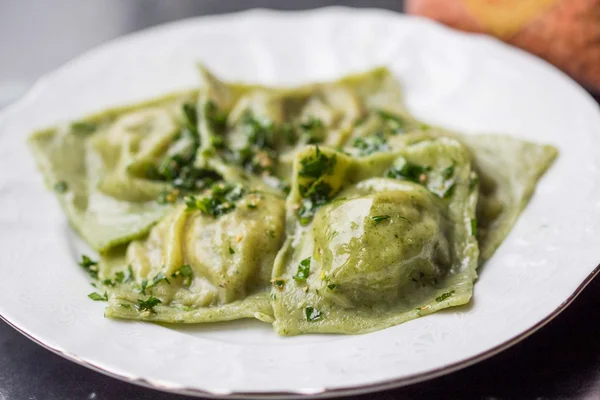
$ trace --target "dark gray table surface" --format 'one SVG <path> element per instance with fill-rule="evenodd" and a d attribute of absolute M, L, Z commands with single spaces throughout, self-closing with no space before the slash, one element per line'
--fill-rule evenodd
<path fill-rule="evenodd" d="M 284 9 L 302 9 L 331 4 L 380 7 L 402 11 L 402 1 L 348 1 L 344 2 L 300 1 L 150 0 L 72 0 L 38 1 L 0 0 L 0 54 L 4 55 L 0 65 L 0 107 L 3 93 L 19 93 L 39 75 L 57 66 L 82 51 L 104 41 L 148 26 L 189 16 L 228 12 L 253 7 L 264 7 Z M 487 399 L 510 398 L 559 398 L 600 399 L 600 277 L 597 277 L 563 313 L 535 334 L 496 356 L 460 371 L 429 381 L 394 390 L 354 397 L 360 399 L 483 398 Z M 185 396 L 167 394 L 125 383 L 87 369 L 64 359 L 37 345 L 0 321 L 0 400 L 130 399 L 135 400 L 163 399 L 168 400 L 185 399 Z"/>

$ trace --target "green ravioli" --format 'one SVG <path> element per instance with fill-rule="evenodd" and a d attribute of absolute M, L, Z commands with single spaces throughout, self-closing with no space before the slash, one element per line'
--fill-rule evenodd
<path fill-rule="evenodd" d="M 98 263 L 86 257 L 80 263 L 96 281 L 97 292 L 90 294 L 92 300 L 107 301 L 106 317 L 177 323 L 196 323 L 253 317 L 273 325 L 281 336 L 308 333 L 366 333 L 471 301 L 478 267 L 490 258 L 504 240 L 531 197 L 538 181 L 557 156 L 556 148 L 499 135 L 464 135 L 422 123 L 407 112 L 398 80 L 384 67 L 332 81 L 291 88 L 277 88 L 223 81 L 201 66 L 201 88 L 86 117 L 77 122 L 34 133 L 29 141 L 47 185 L 53 188 L 72 225 L 101 256 Z"/>

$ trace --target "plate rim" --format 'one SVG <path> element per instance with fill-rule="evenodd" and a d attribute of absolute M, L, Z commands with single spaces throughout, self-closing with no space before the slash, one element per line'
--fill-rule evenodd
<path fill-rule="evenodd" d="M 330 388 L 325 387 L 306 391 L 300 390 L 257 392 L 229 391 L 223 392 L 186 386 L 173 387 L 152 379 L 140 377 L 131 377 L 83 359 L 61 348 L 44 342 L 19 324 L 11 320 L 0 312 L 0 319 L 33 342 L 72 362 L 110 377 L 139 386 L 170 393 L 211 398 L 322 398 L 361 394 L 398 388 L 446 375 L 487 359 L 509 348 L 527 338 L 549 323 L 567 308 L 600 273 L 599 263 L 560 305 L 550 313 L 527 329 L 499 344 L 468 358 L 427 371 L 368 384 Z M 150 32 L 173 28 L 178 25 L 196 23 L 208 19 L 248 18 L 256 14 L 272 18 L 276 18 L 323 13 L 386 14 L 401 19 L 413 19 L 459 36 L 468 36 L 475 40 L 491 42 L 495 46 L 505 47 L 537 64 L 541 64 L 557 73 L 576 90 L 600 109 L 593 96 L 567 74 L 548 62 L 530 53 L 483 34 L 461 32 L 425 18 L 403 14 L 387 9 L 370 7 L 326 6 L 304 10 L 281 10 L 265 8 L 256 8 L 233 12 L 197 16 L 175 20 L 141 29 L 106 41 L 83 52 L 38 78 L 26 93 L 0 111 L 0 123 L 14 113 L 35 99 L 38 92 L 42 91 L 52 77 L 75 62 L 86 57 L 91 53 L 111 46 L 120 41 L 132 39 Z"/>
<path fill-rule="evenodd" d="M 0 319 L 31 341 L 69 361 L 115 379 L 135 385 L 169 393 L 217 399 L 273 399 L 328 398 L 362 394 L 394 389 L 429 380 L 455 372 L 485 360 L 507 349 L 524 340 L 548 324 L 568 308 L 583 291 L 600 273 L 600 263 L 575 290 L 572 294 L 547 316 L 526 330 L 508 340 L 469 358 L 425 372 L 415 374 L 400 378 L 386 380 L 376 383 L 328 389 L 324 388 L 314 392 L 308 393 L 297 391 L 242 392 L 238 391 L 232 391 L 225 394 L 214 391 L 187 387 L 175 388 L 161 384 L 153 380 L 139 377 L 131 378 L 104 367 L 100 367 L 92 362 L 84 360 L 57 347 L 47 344 L 10 320 L 0 313 Z"/>

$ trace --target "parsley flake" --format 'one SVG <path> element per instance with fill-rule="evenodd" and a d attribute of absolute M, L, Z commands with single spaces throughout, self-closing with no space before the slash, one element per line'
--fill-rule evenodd
<path fill-rule="evenodd" d="M 82 259 L 81 260 L 78 264 L 89 273 L 90 276 L 94 279 L 98 279 L 98 262 L 91 259 L 87 256 L 86 255 L 82 255 Z"/>
<path fill-rule="evenodd" d="M 299 171 L 299 175 L 305 177 L 319 178 L 324 175 L 329 175 L 333 173 L 333 170 L 337 160 L 336 154 L 329 156 L 320 151 L 319 147 L 316 146 L 315 154 L 307 157 L 301 160 L 301 167 Z"/>
<path fill-rule="evenodd" d="M 311 257 L 309 256 L 301 261 L 298 267 L 297 273 L 293 276 L 293 279 L 297 281 L 305 281 L 308 277 L 310 273 L 310 271 Z"/>
<path fill-rule="evenodd" d="M 103 296 L 95 292 L 88 294 L 88 296 L 89 298 L 95 301 L 108 301 L 108 296 L 106 291 Z"/>
<path fill-rule="evenodd" d="M 150 296 L 147 300 L 143 300 L 139 299 L 137 307 L 139 311 L 144 311 L 155 312 L 154 307 L 157 305 L 162 303 L 162 301 L 156 297 Z"/>
<path fill-rule="evenodd" d="M 404 132 L 406 123 L 401 117 L 386 111 L 382 110 L 377 110 L 377 114 L 381 117 L 386 125 L 389 131 L 390 130 L 392 134 L 399 134 Z"/>
<path fill-rule="evenodd" d="M 452 290 L 451 291 L 444 293 L 441 295 L 435 298 L 435 301 L 439 303 L 451 297 L 455 292 L 456 291 Z"/>
<path fill-rule="evenodd" d="M 373 153 L 378 152 L 385 151 L 389 150 L 389 146 L 383 132 L 378 132 L 369 136 L 356 138 L 353 143 L 353 147 L 359 149 L 358 156 L 367 156 Z"/>
<path fill-rule="evenodd" d="M 285 286 L 286 280 L 281 278 L 275 278 L 271 280 L 271 283 L 279 290 L 283 290 Z"/>
<path fill-rule="evenodd" d="M 68 189 L 68 184 L 64 181 L 59 181 L 54 184 L 53 189 L 56 192 L 61 194 L 65 193 Z"/>
<path fill-rule="evenodd" d="M 215 218 L 228 213 L 235 209 L 235 202 L 244 196 L 245 192 L 239 184 L 219 183 L 212 186 L 211 193 L 197 199 L 195 196 L 187 196 L 184 200 L 187 207 L 186 210 L 191 211 L 197 210 L 203 213 L 211 216 Z"/>
<path fill-rule="evenodd" d="M 391 218 L 389 215 L 378 215 L 376 216 L 371 216 L 371 218 L 375 224 L 376 225 Z"/>
<path fill-rule="evenodd" d="M 386 176 L 390 178 L 398 179 L 403 180 L 407 180 L 416 183 L 425 184 L 428 179 L 428 173 L 431 169 L 431 167 L 414 164 L 410 163 L 403 157 L 398 157 L 391 168 L 387 171 Z"/>
<path fill-rule="evenodd" d="M 184 264 L 176 271 L 171 275 L 172 278 L 183 277 L 183 282 L 184 286 L 188 286 L 188 288 L 191 284 L 192 279 L 193 275 L 193 271 L 190 265 L 186 264 Z"/>
<path fill-rule="evenodd" d="M 322 313 L 317 309 L 313 307 L 307 307 L 306 306 L 305 311 L 306 320 L 310 322 L 320 321 L 322 317 Z"/>

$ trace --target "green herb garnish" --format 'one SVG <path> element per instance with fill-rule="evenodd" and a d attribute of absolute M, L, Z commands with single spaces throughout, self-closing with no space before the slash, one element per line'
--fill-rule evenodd
<path fill-rule="evenodd" d="M 123 283 L 124 279 L 125 281 L 125 276 L 124 272 L 120 271 L 119 271 L 115 273 L 115 277 L 114 281 L 117 283 Z"/>
<path fill-rule="evenodd" d="M 208 100 L 205 104 L 204 108 L 204 112 L 206 119 L 210 125 L 213 131 L 220 133 L 224 131 L 226 127 L 227 118 L 227 114 L 219 109 L 216 103 L 212 100 Z"/>
<path fill-rule="evenodd" d="M 456 187 L 456 183 L 454 182 L 447 182 L 445 183 L 446 187 L 445 189 L 442 193 L 442 198 L 446 199 L 451 197 L 453 194 Z"/>
<path fill-rule="evenodd" d="M 375 152 L 385 151 L 389 150 L 389 146 L 383 132 L 378 132 L 374 134 L 369 136 L 356 138 L 353 143 L 353 147 L 359 149 L 358 156 L 367 156 Z"/>
<path fill-rule="evenodd" d="M 285 286 L 286 280 L 279 278 L 275 278 L 271 280 L 271 283 L 279 290 L 283 290 Z"/>
<path fill-rule="evenodd" d="M 313 307 L 306 307 L 305 310 L 306 321 L 313 322 L 318 321 L 322 318 L 322 314 L 320 311 Z"/>
<path fill-rule="evenodd" d="M 86 255 L 82 255 L 82 259 L 81 260 L 78 264 L 88 272 L 90 276 L 94 279 L 98 279 L 98 262 L 91 259 L 87 256 Z"/>
<path fill-rule="evenodd" d="M 164 281 L 168 284 L 170 284 L 169 280 L 162 271 L 161 271 L 154 276 L 152 280 L 147 286 L 148 289 L 156 286 L 159 284 Z"/>
<path fill-rule="evenodd" d="M 68 190 L 68 184 L 64 181 L 59 181 L 54 184 L 53 189 L 55 192 L 63 194 L 64 193 Z"/>
<path fill-rule="evenodd" d="M 148 281 L 147 279 L 143 279 L 141 282 L 140 287 L 140 293 L 144 295 L 146 294 L 145 292 L 148 286 Z"/>
<path fill-rule="evenodd" d="M 442 178 L 446 179 L 450 179 L 454 174 L 455 169 L 455 165 L 454 164 L 442 170 L 441 174 Z"/>
<path fill-rule="evenodd" d="M 393 134 L 399 134 L 404 132 L 406 123 L 403 118 L 386 111 L 381 110 L 377 110 L 378 115 L 383 119 L 387 127 L 391 132 Z"/>
<path fill-rule="evenodd" d="M 471 191 L 478 185 L 480 180 L 479 176 L 477 176 L 473 172 L 469 182 L 469 191 Z"/>
<path fill-rule="evenodd" d="M 301 135 L 306 138 L 306 143 L 311 144 L 319 143 L 323 141 L 325 137 L 326 132 L 325 127 L 322 121 L 314 117 L 310 116 L 304 121 L 299 124 L 298 129 Z"/>
<path fill-rule="evenodd" d="M 378 215 L 376 216 L 371 216 L 371 218 L 375 224 L 376 225 L 391 218 L 389 215 Z"/>
<path fill-rule="evenodd" d="M 428 173 L 431 169 L 431 167 L 414 164 L 410 163 L 403 157 L 398 157 L 391 168 L 387 171 L 386 176 L 390 178 L 405 180 L 417 183 L 424 184 L 428 181 Z"/>
<path fill-rule="evenodd" d="M 236 201 L 243 197 L 245 193 L 241 186 L 241 185 L 225 183 L 214 184 L 211 190 L 211 193 L 200 198 L 196 198 L 195 196 L 187 196 L 184 200 L 187 207 L 186 210 L 191 211 L 197 210 L 205 214 L 213 216 L 215 218 L 225 214 L 234 210 Z"/>
<path fill-rule="evenodd" d="M 229 254 L 231 255 L 235 254 L 235 252 L 231 246 L 229 246 Z"/>
<path fill-rule="evenodd" d="M 276 162 L 277 156 L 274 143 L 275 127 L 272 121 L 255 117 L 250 110 L 246 110 L 241 116 L 238 128 L 243 134 L 245 138 L 245 144 L 240 148 L 233 150 L 228 150 L 225 154 L 226 158 L 235 163 L 244 167 L 247 171 L 258 174 L 263 173 L 272 174 Z"/>
<path fill-rule="evenodd" d="M 185 103 L 182 107 L 182 112 L 184 119 L 185 124 L 188 129 L 195 131 L 197 131 L 198 120 L 197 115 L 197 109 L 195 105 L 190 103 Z"/>
<path fill-rule="evenodd" d="M 300 224 L 304 226 L 308 225 L 311 221 L 319 207 L 325 205 L 329 200 L 332 190 L 331 186 L 321 180 L 319 180 L 307 189 L 305 186 L 299 186 L 300 193 L 303 198 L 301 205 L 297 212 Z"/>
<path fill-rule="evenodd" d="M 150 166 L 146 172 L 146 178 L 170 183 L 170 187 L 162 191 L 157 200 L 160 204 L 174 203 L 180 196 L 201 191 L 222 179 L 221 175 L 211 169 L 203 168 L 197 168 L 194 164 L 200 144 L 200 137 L 198 131 L 198 122 L 196 108 L 193 104 L 186 103 L 182 107 L 183 125 L 175 143 L 170 148 L 166 155 L 157 166 Z M 172 152 L 175 148 L 178 152 Z"/>
<path fill-rule="evenodd" d="M 157 305 L 162 303 L 162 301 L 156 297 L 150 296 L 147 300 L 143 300 L 139 299 L 137 307 L 139 311 L 145 311 L 154 312 L 154 307 Z"/>
<path fill-rule="evenodd" d="M 131 265 L 128 265 L 127 269 L 127 273 L 124 278 L 123 281 L 123 283 L 128 283 L 134 280 L 135 279 L 132 267 Z"/>
<path fill-rule="evenodd" d="M 451 291 L 444 293 L 441 295 L 435 298 L 435 301 L 439 303 L 451 297 L 455 292 L 456 291 L 452 290 Z"/>
<path fill-rule="evenodd" d="M 309 256 L 301 261 L 298 267 L 297 272 L 293 277 L 294 280 L 299 281 L 305 281 L 308 277 L 310 273 L 310 271 L 311 257 Z"/>
<path fill-rule="evenodd" d="M 332 283 L 327 285 L 327 288 L 332 291 L 338 288 L 339 286 L 338 284 Z"/>
<path fill-rule="evenodd" d="M 106 291 L 103 296 L 95 292 L 88 294 L 88 296 L 89 298 L 95 301 L 108 301 L 108 296 Z"/>
<path fill-rule="evenodd" d="M 470 222 L 471 230 L 471 234 L 472 236 L 476 236 L 477 230 L 477 219 L 471 219 L 471 224 Z"/>
<path fill-rule="evenodd" d="M 305 177 L 318 178 L 324 175 L 329 175 L 333 173 L 333 170 L 336 163 L 336 153 L 329 157 L 320 151 L 319 147 L 316 146 L 315 154 L 307 157 L 301 160 L 301 167 L 298 175 Z"/>
<path fill-rule="evenodd" d="M 188 288 L 191 284 L 192 279 L 193 275 L 193 271 L 190 265 L 186 264 L 184 264 L 176 271 L 171 275 L 172 278 L 183 277 L 183 282 L 184 286 L 188 286 Z"/>

